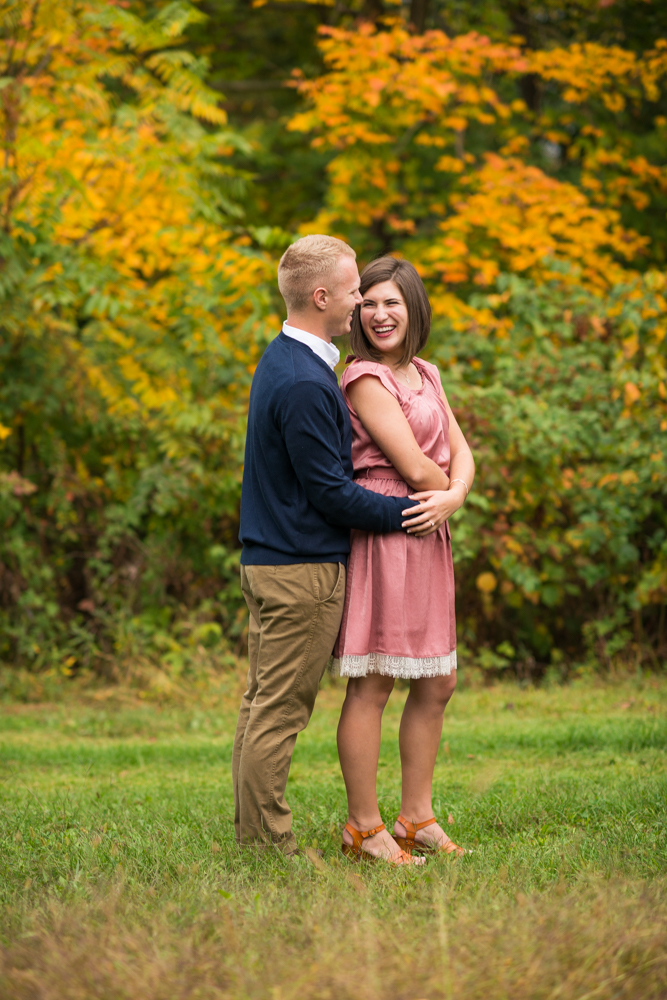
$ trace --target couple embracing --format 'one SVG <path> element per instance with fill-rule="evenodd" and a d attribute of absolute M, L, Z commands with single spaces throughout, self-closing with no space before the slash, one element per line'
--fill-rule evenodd
<path fill-rule="evenodd" d="M 241 845 L 274 845 L 291 857 L 298 852 L 285 792 L 296 737 L 309 721 L 321 679 L 333 651 L 335 668 L 349 681 L 338 729 L 338 750 L 348 798 L 348 819 L 343 831 L 343 852 L 399 865 L 419 863 L 428 851 L 462 854 L 437 822 L 431 804 L 432 780 L 445 709 L 456 684 L 454 580 L 448 519 L 464 502 L 474 478 L 473 457 L 445 396 L 437 367 L 418 358 L 429 336 L 431 309 L 421 278 L 409 262 L 391 257 L 376 259 L 359 275 L 354 251 L 344 242 L 328 236 L 308 236 L 291 245 L 280 260 L 277 280 L 287 308 L 287 321 L 258 364 L 251 391 L 241 509 L 242 589 L 250 611 L 248 680 L 239 715 L 233 757 L 236 840 Z M 390 835 L 379 814 L 376 787 L 383 710 L 397 677 L 410 680 L 399 736 L 402 773 L 402 809 Z M 333 339 L 348 334 L 354 356 L 339 385 L 334 370 L 340 356 Z"/>

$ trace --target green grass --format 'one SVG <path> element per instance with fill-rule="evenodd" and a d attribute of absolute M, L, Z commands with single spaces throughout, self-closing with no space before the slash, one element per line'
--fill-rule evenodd
<path fill-rule="evenodd" d="M 667 681 L 652 679 L 535 690 L 508 686 L 458 692 L 448 710 L 435 780 L 435 808 L 458 843 L 475 850 L 463 860 L 435 859 L 423 871 L 394 871 L 383 865 L 351 865 L 338 852 L 346 801 L 335 748 L 335 727 L 344 688 L 331 685 L 321 692 L 311 725 L 298 741 L 288 791 L 300 844 L 324 850 L 324 860 L 287 862 L 278 852 L 240 851 L 234 846 L 230 778 L 231 745 L 240 679 L 235 677 L 216 695 L 181 707 L 144 705 L 119 692 L 105 691 L 38 706 L 4 705 L 0 715 L 0 996 L 24 998 L 269 998 L 479 998 L 663 997 L 667 990 Z M 386 711 L 379 782 L 383 819 L 392 824 L 401 801 L 397 731 L 404 691 L 396 691 Z"/>

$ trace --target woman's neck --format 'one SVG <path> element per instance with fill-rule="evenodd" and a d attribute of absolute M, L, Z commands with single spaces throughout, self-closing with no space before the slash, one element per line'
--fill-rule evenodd
<path fill-rule="evenodd" d="M 401 369 L 405 369 L 409 367 L 410 361 L 404 364 L 401 364 L 402 355 L 402 351 L 400 352 L 387 352 L 383 357 L 383 362 L 393 370 Z"/>

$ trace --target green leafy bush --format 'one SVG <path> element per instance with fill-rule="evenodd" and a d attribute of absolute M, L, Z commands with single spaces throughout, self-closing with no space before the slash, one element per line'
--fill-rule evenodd
<path fill-rule="evenodd" d="M 432 358 L 440 364 L 447 393 L 474 450 L 477 466 L 476 485 L 452 530 L 457 580 L 459 633 L 465 645 L 481 651 L 481 666 L 495 672 L 513 664 L 520 673 L 539 673 L 550 664 L 562 672 L 570 663 L 594 662 L 609 666 L 617 657 L 656 665 L 665 654 L 665 605 L 667 597 L 667 431 L 664 278 L 651 273 L 634 285 L 615 287 L 605 298 L 555 283 L 538 287 L 513 276 L 500 279 L 496 295 L 478 296 L 472 302 L 487 320 L 483 326 L 438 325 L 431 342 Z"/>
<path fill-rule="evenodd" d="M 192 663 L 224 658 L 239 636 L 236 525 L 242 466 L 244 422 L 252 372 L 275 321 L 272 317 L 272 260 L 240 230 L 238 198 L 246 178 L 230 165 L 231 150 L 248 147 L 227 122 L 216 93 L 205 84 L 206 63 L 182 48 L 184 30 L 203 16 L 186 0 L 139 12 L 101 0 L 65 5 L 55 0 L 32 4 L 21 2 L 0 8 L 0 125 L 4 139 L 0 184 L 0 581 L 0 660 L 33 668 L 73 671 L 90 668 L 110 674 L 160 662 L 176 675 Z"/>

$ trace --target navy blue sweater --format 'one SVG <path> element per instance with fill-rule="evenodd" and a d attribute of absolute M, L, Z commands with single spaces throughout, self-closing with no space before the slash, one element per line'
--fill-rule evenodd
<path fill-rule="evenodd" d="M 246 565 L 269 565 L 311 562 L 345 562 L 350 549 L 349 534 L 351 527 L 374 532 L 401 531 L 402 511 L 416 503 L 405 498 L 390 498 L 368 491 L 352 482 L 351 426 L 348 412 L 334 372 L 307 346 L 281 333 L 267 348 L 256 369 L 251 389 L 242 494 L 240 539 L 243 544 L 242 563 Z"/>

